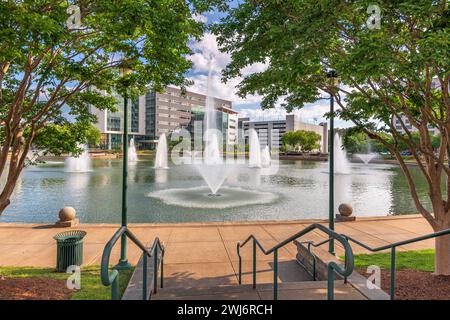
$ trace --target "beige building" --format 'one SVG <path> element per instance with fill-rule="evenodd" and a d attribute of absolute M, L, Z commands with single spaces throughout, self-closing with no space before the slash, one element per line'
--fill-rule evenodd
<path fill-rule="evenodd" d="M 189 91 L 183 93 L 180 89 L 172 87 L 168 87 L 162 94 L 154 91 L 149 91 L 134 101 L 129 101 L 129 133 L 141 147 L 153 147 L 159 137 L 163 133 L 170 135 L 174 130 L 181 129 L 187 129 L 193 136 L 194 132 L 194 121 L 203 121 L 205 114 L 207 96 Z M 117 96 L 118 106 L 118 111 L 114 113 L 106 110 L 99 110 L 93 107 L 91 111 L 97 116 L 98 122 L 96 125 L 100 130 L 102 134 L 102 146 L 109 149 L 120 148 L 123 129 L 123 99 Z M 235 144 L 237 140 L 237 125 L 238 119 L 237 112 L 232 109 L 232 102 L 227 100 L 216 98 L 212 98 L 217 114 L 217 128 L 222 131 L 224 138 L 224 143 L 231 144 Z"/>
<path fill-rule="evenodd" d="M 258 121 L 250 121 L 249 118 L 239 118 L 239 128 L 243 130 L 246 143 L 248 143 L 249 129 L 255 129 L 258 134 L 261 146 L 267 145 L 272 149 L 279 149 L 282 144 L 281 138 L 286 132 L 302 130 L 317 132 L 321 137 L 320 150 L 316 150 L 326 154 L 328 151 L 328 130 L 327 123 L 322 123 L 318 125 L 301 122 L 297 115 L 286 115 L 286 119 L 282 120 Z"/>

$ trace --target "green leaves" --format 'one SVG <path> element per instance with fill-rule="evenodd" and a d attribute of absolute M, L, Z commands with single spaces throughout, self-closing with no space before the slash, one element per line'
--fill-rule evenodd
<path fill-rule="evenodd" d="M 89 123 L 66 123 L 62 125 L 49 124 L 44 127 L 39 132 L 34 141 L 35 146 L 40 149 L 45 150 L 46 153 L 50 153 L 56 155 L 60 155 L 63 153 L 69 153 L 76 156 L 84 150 L 79 146 L 83 144 L 97 145 L 100 141 L 100 131 Z"/>
<path fill-rule="evenodd" d="M 126 94 L 132 98 L 144 92 L 149 85 L 159 91 L 168 85 L 185 86 L 185 74 L 192 64 L 187 58 L 190 52 L 188 41 L 202 36 L 205 26 L 193 18 L 193 13 L 200 13 L 217 5 L 223 10 L 222 1 L 210 0 L 181 1 L 177 0 L 113 0 L 77 1 L 34 0 L 14 1 L 0 1 L 0 121 L 2 125 L 0 140 L 9 146 L 14 144 L 11 138 L 6 143 L 4 137 L 13 137 L 26 130 L 35 132 L 27 136 L 32 138 L 41 128 L 48 133 L 52 132 L 59 136 L 63 135 L 70 148 L 62 145 L 61 150 L 73 149 L 74 143 L 69 134 L 83 141 L 84 136 L 76 135 L 73 126 L 84 126 L 96 120 L 89 112 L 90 107 L 112 110 L 117 106 L 112 93 Z M 79 5 L 81 15 L 81 26 L 75 29 L 68 28 L 67 21 L 70 15 L 66 10 L 70 4 Z M 133 74 L 122 78 L 118 69 L 123 63 L 132 68 Z M 69 123 L 62 118 L 62 108 L 68 108 L 70 116 L 75 123 Z M 11 131 L 8 136 L 4 128 L 7 123 Z M 58 127 L 48 127 L 51 122 Z M 48 139 L 40 138 L 41 144 Z"/>
<path fill-rule="evenodd" d="M 291 147 L 294 151 L 309 152 L 320 148 L 320 144 L 321 136 L 313 131 L 300 130 L 296 131 L 287 132 L 283 135 L 282 140 L 283 144 Z"/>

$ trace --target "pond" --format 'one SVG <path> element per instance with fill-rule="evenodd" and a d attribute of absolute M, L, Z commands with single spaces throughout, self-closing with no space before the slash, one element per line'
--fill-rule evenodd
<path fill-rule="evenodd" d="M 268 220 L 290 220 L 328 217 L 328 164 L 324 162 L 302 161 L 280 161 L 278 171 L 270 175 L 261 175 L 261 169 L 242 167 L 230 174 L 216 196 L 211 196 L 205 183 L 195 166 L 185 165 L 171 165 L 169 169 L 153 169 L 153 159 L 142 159 L 129 165 L 128 214 L 129 222 L 190 222 Z M 0 217 L 0 222 L 19 222 L 52 223 L 56 221 L 59 209 L 64 206 L 74 206 L 81 223 L 119 223 L 121 215 L 121 160 L 92 160 L 91 172 L 75 173 L 66 172 L 63 162 L 50 162 L 26 168 L 18 183 L 10 205 Z M 336 209 L 341 202 L 352 203 L 355 216 L 380 216 L 416 213 L 405 178 L 398 166 L 383 164 L 365 164 L 352 163 L 350 174 L 337 174 L 335 178 L 335 199 Z M 428 207 L 425 183 L 416 167 L 412 168 L 420 196 Z"/>

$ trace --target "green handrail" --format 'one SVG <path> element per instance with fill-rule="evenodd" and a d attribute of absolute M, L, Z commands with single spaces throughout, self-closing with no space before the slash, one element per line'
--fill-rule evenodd
<path fill-rule="evenodd" d="M 390 299 L 393 300 L 395 299 L 395 275 L 396 267 L 395 269 L 396 259 L 396 247 L 425 240 L 442 236 L 450 234 L 450 228 L 425 235 L 406 240 L 399 241 L 394 243 L 374 248 L 371 247 L 351 237 L 344 234 L 341 234 L 347 241 L 351 241 L 364 248 L 372 252 L 377 252 L 389 249 L 391 249 L 391 254 L 390 277 Z M 311 243 L 312 246 L 317 247 L 329 241 L 329 239 L 316 244 L 312 242 Z"/>
<path fill-rule="evenodd" d="M 238 280 L 239 284 L 242 284 L 242 258 L 240 254 L 240 249 L 244 246 L 251 240 L 253 240 L 253 288 L 256 288 L 256 248 L 259 247 L 262 252 L 267 255 L 274 253 L 274 290 L 273 295 L 275 301 L 278 297 L 278 250 L 286 245 L 312 231 L 317 229 L 329 235 L 329 239 L 337 239 L 344 246 L 346 258 L 344 264 L 345 268 L 344 269 L 339 265 L 333 261 L 328 263 L 328 271 L 327 294 L 328 300 L 334 300 L 334 272 L 336 272 L 342 276 L 345 277 L 349 276 L 353 271 L 354 265 L 354 261 L 352 249 L 347 240 L 339 234 L 332 230 L 320 224 L 312 224 L 301 231 L 288 238 L 268 250 L 267 251 L 252 233 L 242 244 L 238 241 L 237 246 L 237 252 L 239 260 L 239 275 Z"/>
<path fill-rule="evenodd" d="M 160 285 L 163 289 L 164 267 L 163 269 L 164 261 L 164 255 L 165 249 L 158 237 L 155 239 L 149 251 L 126 226 L 122 226 L 115 233 L 105 246 L 102 256 L 101 269 L 101 280 L 103 285 L 107 286 L 111 286 L 111 296 L 114 301 L 119 299 L 119 271 L 113 268 L 111 272 L 109 270 L 109 264 L 111 252 L 117 241 L 124 236 L 128 238 L 140 248 L 143 254 L 143 300 L 147 300 L 147 257 L 154 257 L 153 271 L 154 279 L 153 293 L 157 292 L 158 259 L 158 250 L 161 254 L 161 272 Z"/>

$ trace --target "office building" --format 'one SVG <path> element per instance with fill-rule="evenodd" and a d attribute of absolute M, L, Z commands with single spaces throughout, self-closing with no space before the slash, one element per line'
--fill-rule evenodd
<path fill-rule="evenodd" d="M 174 131 L 180 129 L 187 129 L 194 137 L 194 121 L 203 121 L 205 116 L 207 96 L 189 91 L 183 92 L 177 88 L 169 87 L 162 93 L 150 91 L 135 100 L 128 103 L 129 109 L 129 137 L 135 139 L 138 148 L 153 148 L 161 134 L 165 133 L 168 137 Z M 120 149 L 122 145 L 123 119 L 123 101 L 122 97 L 116 97 L 118 102 L 117 113 L 106 110 L 100 110 L 96 108 L 91 108 L 91 112 L 97 116 L 98 121 L 96 126 L 101 132 L 101 147 L 107 149 Z M 237 125 L 238 119 L 237 112 L 233 110 L 231 101 L 216 98 L 212 98 L 217 114 L 217 128 L 223 132 L 224 144 L 235 144 L 237 140 Z"/>
<path fill-rule="evenodd" d="M 320 152 L 326 153 L 328 149 L 328 132 L 327 123 L 322 123 L 318 125 L 301 122 L 298 118 L 298 116 L 291 114 L 293 115 L 286 115 L 285 119 L 279 120 L 257 121 L 252 121 L 248 118 L 239 118 L 238 128 L 243 130 L 246 143 L 248 143 L 249 129 L 255 129 L 258 135 L 261 146 L 267 145 L 272 149 L 279 149 L 282 144 L 282 137 L 286 132 L 302 130 L 311 131 L 315 132 L 321 136 L 320 148 Z"/>

